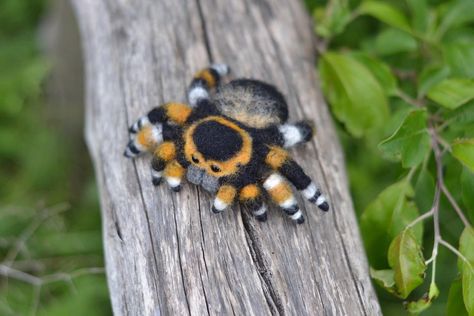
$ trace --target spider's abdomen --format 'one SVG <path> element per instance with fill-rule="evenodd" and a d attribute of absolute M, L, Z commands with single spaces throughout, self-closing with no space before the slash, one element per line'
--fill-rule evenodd
<path fill-rule="evenodd" d="M 264 128 L 274 124 L 281 124 L 287 121 L 288 117 L 288 108 L 284 97 L 274 86 L 257 80 L 247 79 L 238 79 L 220 87 L 217 92 L 214 98 L 214 102 L 221 113 L 250 127 L 259 128 Z"/>

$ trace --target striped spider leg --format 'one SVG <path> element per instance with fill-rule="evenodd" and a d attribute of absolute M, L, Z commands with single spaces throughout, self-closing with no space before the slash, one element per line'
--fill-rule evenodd
<path fill-rule="evenodd" d="M 304 197 L 312 203 L 317 205 L 322 211 L 329 211 L 329 205 L 319 189 L 312 180 L 308 177 L 299 164 L 294 161 L 286 150 L 278 146 L 269 146 L 269 150 L 265 159 L 265 163 L 274 170 L 278 172 L 290 181 L 294 185 L 297 190 L 301 191 Z"/>
<path fill-rule="evenodd" d="M 255 217 L 258 220 L 263 222 L 267 220 L 267 208 L 263 200 L 262 189 L 260 185 L 256 184 L 248 184 L 241 189 L 239 193 L 239 202 L 249 209 Z"/>
<path fill-rule="evenodd" d="M 288 183 L 279 173 L 273 172 L 263 181 L 263 187 L 268 193 L 272 201 L 276 203 L 288 216 L 291 219 L 298 224 L 302 224 L 304 221 L 304 217 L 297 203 L 296 199 L 290 186 Z"/>
<path fill-rule="evenodd" d="M 260 186 L 256 183 L 252 183 L 244 186 L 240 189 L 231 184 L 224 184 L 220 186 L 214 199 L 212 207 L 212 211 L 215 213 L 220 213 L 233 204 L 237 197 L 242 204 L 250 210 L 257 220 L 262 221 L 267 221 L 267 208 L 263 201 L 262 190 Z"/>
<path fill-rule="evenodd" d="M 132 158 L 146 152 L 151 152 L 155 150 L 159 143 L 163 142 L 163 131 L 164 123 L 169 122 L 181 126 L 186 122 L 192 111 L 190 107 L 184 104 L 171 102 L 154 108 L 146 115 L 137 120 L 129 129 L 131 135 L 131 139 L 126 148 L 124 155 L 129 158 Z"/>

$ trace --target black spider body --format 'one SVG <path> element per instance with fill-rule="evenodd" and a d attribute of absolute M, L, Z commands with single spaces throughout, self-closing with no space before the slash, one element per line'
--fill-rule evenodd
<path fill-rule="evenodd" d="M 318 205 L 320 209 L 327 211 L 329 206 L 320 191 L 285 149 L 308 141 L 312 136 L 312 130 L 309 124 L 303 121 L 293 124 L 288 123 L 288 109 L 284 96 L 273 86 L 257 80 L 247 79 L 239 79 L 220 85 L 221 78 L 228 73 L 228 67 L 224 65 L 214 65 L 197 73 L 191 84 L 188 93 L 189 105 L 177 103 L 168 103 L 154 109 L 135 123 L 130 129 L 132 139 L 128 145 L 125 155 L 131 158 L 145 151 L 153 152 L 152 169 L 152 181 L 156 186 L 164 178 L 174 191 L 180 190 L 182 178 L 186 175 L 189 182 L 202 186 L 208 191 L 216 194 L 212 209 L 216 213 L 221 212 L 237 199 L 252 210 L 257 219 L 264 221 L 267 217 L 263 196 L 267 195 L 275 202 L 297 223 L 302 223 L 304 218 L 286 178 L 310 201 Z M 217 91 L 212 97 L 210 93 L 214 87 Z"/>

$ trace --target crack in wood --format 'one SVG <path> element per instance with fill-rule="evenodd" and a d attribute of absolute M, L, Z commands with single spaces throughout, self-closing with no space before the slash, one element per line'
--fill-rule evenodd
<path fill-rule="evenodd" d="M 186 288 L 184 279 L 185 277 L 182 264 L 180 246 L 180 242 L 178 230 L 178 226 L 176 216 L 177 209 L 175 203 L 175 197 L 174 195 L 172 199 L 171 199 L 173 207 L 173 215 L 175 226 L 175 230 L 176 236 L 175 234 L 177 244 L 178 262 L 180 270 L 181 275 L 180 277 L 186 302 L 187 310 L 188 308 L 189 315 L 191 315 L 191 309 L 189 303 L 188 294 Z"/>
<path fill-rule="evenodd" d="M 282 302 L 282 300 L 271 278 L 271 270 L 264 259 L 263 251 L 258 238 L 257 233 L 252 226 L 250 215 L 241 208 L 240 211 L 247 243 L 246 244 L 249 250 L 257 271 L 260 277 L 260 280 L 263 281 L 262 290 L 264 292 L 268 307 L 273 315 L 275 314 L 275 308 L 279 315 L 285 315 L 285 311 Z"/>
<path fill-rule="evenodd" d="M 206 275 L 208 278 L 209 273 L 208 271 L 206 257 L 203 245 L 203 242 L 205 245 L 205 240 L 204 235 L 202 217 L 202 212 L 200 194 L 199 188 L 195 188 L 195 189 L 197 196 L 197 201 L 199 217 L 200 225 L 199 225 L 201 233 L 202 241 L 198 244 L 200 244 L 201 251 L 205 269 L 206 271 Z M 201 286 L 203 290 L 206 307 L 208 315 L 210 315 L 210 311 L 206 288 L 204 285 L 203 277 L 203 273 L 200 265 L 198 265 L 200 274 Z"/>

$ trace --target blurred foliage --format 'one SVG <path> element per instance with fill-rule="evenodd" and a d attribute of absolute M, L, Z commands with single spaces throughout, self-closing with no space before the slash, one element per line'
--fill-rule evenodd
<path fill-rule="evenodd" d="M 321 42 L 318 69 L 321 76 L 323 90 L 338 124 L 338 131 L 346 153 L 351 188 L 376 289 L 385 315 L 419 314 L 436 315 L 474 315 L 474 234 L 471 224 L 474 216 L 474 67 L 474 0 L 305 0 L 315 19 L 315 31 Z"/>
<path fill-rule="evenodd" d="M 1 0 L 0 5 L 0 176 L 2 183 L 0 191 L 0 315 L 29 315 L 33 314 L 48 315 L 106 315 L 111 314 L 105 278 L 102 272 L 103 262 L 102 256 L 100 216 L 97 193 L 87 155 L 77 155 L 77 149 L 82 150 L 84 145 L 71 142 L 49 120 L 45 111 L 44 84 L 50 67 L 38 49 L 36 34 L 41 17 L 47 5 L 46 0 Z M 21 281 L 16 275 L 18 271 L 27 274 L 29 282 Z M 15 273 L 8 272 L 5 267 L 12 269 Z"/>

